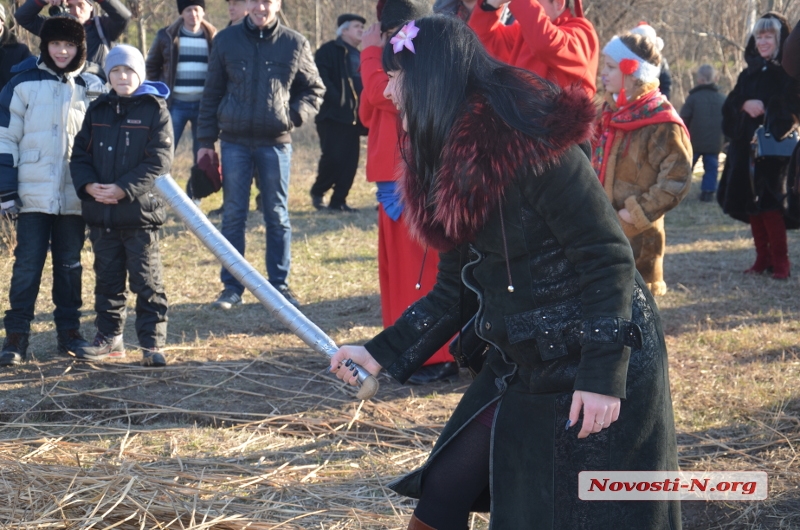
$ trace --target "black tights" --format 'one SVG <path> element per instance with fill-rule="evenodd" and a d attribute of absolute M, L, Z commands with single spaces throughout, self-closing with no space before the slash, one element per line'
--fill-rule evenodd
<path fill-rule="evenodd" d="M 470 509 L 478 499 L 488 495 L 489 489 L 491 428 L 473 420 L 438 454 L 424 475 L 421 498 L 414 513 L 419 520 L 437 530 L 465 530 L 468 526 Z"/>

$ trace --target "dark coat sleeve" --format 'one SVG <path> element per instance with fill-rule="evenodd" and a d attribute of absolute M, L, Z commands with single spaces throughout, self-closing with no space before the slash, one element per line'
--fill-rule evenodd
<path fill-rule="evenodd" d="M 320 109 L 325 92 L 325 87 L 317 69 L 308 41 L 304 40 L 298 59 L 298 69 L 290 89 L 290 112 L 293 124 L 297 127 L 313 119 Z M 211 76 L 211 68 L 209 64 L 209 79 Z"/>
<path fill-rule="evenodd" d="M 665 61 L 661 72 L 659 76 L 660 88 L 661 93 L 669 99 L 670 98 L 672 83 L 672 77 L 668 65 Z"/>
<path fill-rule="evenodd" d="M 722 112 L 723 116 L 722 125 L 723 133 L 728 137 L 732 139 L 738 139 L 737 129 L 741 120 L 741 115 L 743 112 L 742 107 L 744 103 L 744 99 L 742 93 L 742 86 L 745 76 L 745 72 L 742 72 L 739 76 L 736 84 L 733 89 L 728 95 L 723 105 Z"/>
<path fill-rule="evenodd" d="M 24 4 L 17 9 L 14 14 L 14 18 L 19 25 L 35 35 L 38 36 L 42 26 L 46 18 L 39 13 L 47 3 L 36 0 L 27 0 Z"/>
<path fill-rule="evenodd" d="M 464 289 L 463 310 L 459 302 L 461 279 L 460 274 L 461 264 L 460 251 L 457 249 L 440 254 L 436 284 L 427 295 L 410 306 L 393 325 L 389 327 L 365 344 L 365 347 L 375 359 L 392 377 L 403 383 L 432 355 L 461 329 L 460 319 L 462 312 L 467 320 L 478 310 L 478 300 L 472 291 Z"/>
<path fill-rule="evenodd" d="M 100 182 L 94 167 L 92 155 L 92 113 L 94 106 L 92 104 L 86 114 L 80 131 L 74 140 L 73 147 L 69 163 L 71 178 L 77 194 L 82 201 L 94 201 L 94 198 L 84 189 L 88 184 Z"/>
<path fill-rule="evenodd" d="M 341 80 L 335 77 L 336 67 L 336 63 L 338 59 L 336 45 L 331 42 L 325 44 L 318 49 L 315 55 L 315 62 L 321 79 L 325 87 L 325 92 L 324 99 L 327 104 L 333 106 L 339 106 L 342 96 L 340 88 Z"/>
<path fill-rule="evenodd" d="M 604 319 L 621 318 L 630 321 L 632 317 L 632 297 L 636 270 L 631 247 L 618 222 L 616 214 L 602 189 L 588 161 L 579 157 L 564 157 L 563 165 L 535 178 L 524 179 L 523 194 L 545 221 L 579 276 L 581 305 L 584 322 L 593 322 Z M 623 398 L 626 394 L 626 380 L 630 348 L 617 344 L 585 340 L 581 347 L 581 357 L 574 389 Z"/>
<path fill-rule="evenodd" d="M 219 127 L 217 115 L 218 108 L 225 93 L 228 80 L 222 52 L 223 45 L 215 45 L 210 52 L 207 74 L 199 110 L 197 136 L 201 146 L 207 148 L 213 148 L 219 134 Z"/>
<path fill-rule="evenodd" d="M 783 44 L 782 59 L 781 63 L 784 70 L 793 78 L 800 80 L 800 24 L 799 22 Z"/>
<path fill-rule="evenodd" d="M 132 200 L 152 190 L 154 181 L 158 177 L 170 171 L 173 159 L 173 133 L 170 115 L 165 103 L 159 104 L 159 111 L 154 114 L 150 127 L 150 134 L 143 157 L 138 165 L 122 176 L 115 182 L 126 194 L 128 200 Z"/>
<path fill-rule="evenodd" d="M 151 81 L 163 81 L 163 72 L 164 58 L 163 45 L 164 39 L 168 39 L 165 29 L 164 27 L 158 31 L 149 51 L 145 63 L 147 79 Z"/>
<path fill-rule="evenodd" d="M 125 30 L 132 15 L 131 11 L 119 0 L 103 0 L 97 3 L 107 15 L 98 17 L 98 21 L 102 28 L 103 34 L 106 40 L 110 43 L 117 40 Z"/>

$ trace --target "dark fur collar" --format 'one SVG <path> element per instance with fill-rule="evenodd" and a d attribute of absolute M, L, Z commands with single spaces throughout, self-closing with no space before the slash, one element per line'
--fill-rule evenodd
<path fill-rule="evenodd" d="M 400 178 L 405 208 L 404 217 L 412 235 L 424 245 L 443 251 L 473 240 L 502 200 L 505 190 L 515 178 L 533 178 L 557 161 L 572 145 L 591 139 L 596 112 L 595 104 L 580 88 L 574 87 L 562 91 L 556 96 L 555 109 L 545 120 L 544 127 L 550 131 L 547 140 L 548 145 L 540 139 L 530 137 L 507 125 L 493 110 L 482 96 L 475 96 L 468 102 L 466 112 L 454 123 L 443 152 L 441 167 L 432 190 L 425 189 L 421 183 L 407 174 Z"/>

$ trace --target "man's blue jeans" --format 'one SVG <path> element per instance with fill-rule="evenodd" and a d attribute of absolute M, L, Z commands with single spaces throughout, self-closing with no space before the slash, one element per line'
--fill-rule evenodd
<path fill-rule="evenodd" d="M 695 153 L 693 156 L 693 162 L 692 167 L 694 167 L 699 158 L 702 156 L 704 168 L 704 173 L 701 185 L 701 191 L 706 192 L 716 192 L 719 164 L 719 154 L 717 153 L 712 154 L 706 153 Z"/>
<path fill-rule="evenodd" d="M 269 281 L 276 288 L 287 287 L 287 278 L 290 266 L 291 229 L 288 212 L 288 193 L 292 144 L 281 144 L 273 146 L 249 146 L 221 141 L 221 163 L 223 171 L 223 205 L 222 234 L 241 254 L 245 255 L 245 235 L 254 166 L 259 177 L 262 210 L 266 226 L 266 267 Z M 226 289 L 231 289 L 241 295 L 245 288 L 223 267 L 220 278 Z"/>
<path fill-rule="evenodd" d="M 170 105 L 170 113 L 173 127 L 174 137 L 174 146 L 177 148 L 187 123 L 191 122 L 193 162 L 196 162 L 197 154 L 199 147 L 197 140 L 197 130 L 200 102 L 187 102 L 173 99 Z"/>
<path fill-rule="evenodd" d="M 28 333 L 35 314 L 35 303 L 38 295 L 48 249 L 51 251 L 53 274 L 52 297 L 55 306 L 54 317 L 56 329 L 60 331 L 80 328 L 81 288 L 81 252 L 85 238 L 85 224 L 81 215 L 55 215 L 40 213 L 21 213 L 17 221 L 17 238 L 9 294 L 9 309 L 5 312 L 4 325 L 7 333 Z"/>

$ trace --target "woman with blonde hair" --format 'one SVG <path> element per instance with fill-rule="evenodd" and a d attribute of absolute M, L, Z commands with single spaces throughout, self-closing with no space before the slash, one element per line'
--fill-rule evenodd
<path fill-rule="evenodd" d="M 756 261 L 743 272 L 751 274 L 771 272 L 774 279 L 785 280 L 790 276 L 785 216 L 787 205 L 787 159 L 771 157 L 753 159 L 751 155 L 751 143 L 755 132 L 762 124 L 775 139 L 782 139 L 795 128 L 800 112 L 800 100 L 797 83 L 781 67 L 782 47 L 790 32 L 785 17 L 771 11 L 757 21 L 745 50 L 746 67 L 739 76 L 736 84 L 723 105 L 723 133 L 731 139 L 717 197 L 724 212 L 733 218 L 750 224 L 756 251 Z"/>

